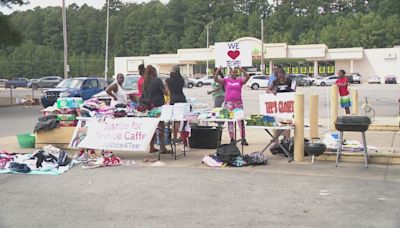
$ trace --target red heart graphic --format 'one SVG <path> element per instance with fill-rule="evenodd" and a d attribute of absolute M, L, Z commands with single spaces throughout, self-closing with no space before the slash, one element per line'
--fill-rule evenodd
<path fill-rule="evenodd" d="M 228 51 L 227 55 L 232 59 L 234 60 L 240 55 L 240 51 L 236 50 L 237 51 Z"/>

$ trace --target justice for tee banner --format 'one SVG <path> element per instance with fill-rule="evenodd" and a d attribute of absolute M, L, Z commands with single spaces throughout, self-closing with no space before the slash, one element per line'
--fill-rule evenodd
<path fill-rule="evenodd" d="M 290 92 L 292 93 L 277 93 L 276 95 L 272 94 L 260 94 L 259 99 L 260 114 L 265 115 L 273 116 L 279 119 L 289 120 L 293 120 L 294 110 L 294 97 L 295 93 Z"/>
<path fill-rule="evenodd" d="M 245 42 L 220 42 L 215 44 L 215 67 L 241 67 L 252 66 L 252 56 L 251 43 Z"/>
<path fill-rule="evenodd" d="M 155 132 L 160 119 L 154 118 L 107 118 L 103 120 L 89 119 L 79 120 L 77 127 L 76 127 L 71 141 L 69 147 L 72 148 L 82 148 L 99 149 L 110 150 L 133 151 L 146 151 Z"/>

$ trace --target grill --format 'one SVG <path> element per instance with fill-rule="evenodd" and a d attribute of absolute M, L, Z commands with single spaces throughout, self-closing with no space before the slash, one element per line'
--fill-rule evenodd
<path fill-rule="evenodd" d="M 365 167 L 368 168 L 368 161 L 367 146 L 366 142 L 365 131 L 367 131 L 371 122 L 370 118 L 366 116 L 338 116 L 336 122 L 335 121 L 335 126 L 338 131 L 340 131 L 337 152 L 336 162 L 336 166 L 337 168 L 340 157 L 342 148 L 343 138 L 343 132 L 347 131 L 350 132 L 361 132 L 362 134 L 363 145 L 364 149 Z"/>

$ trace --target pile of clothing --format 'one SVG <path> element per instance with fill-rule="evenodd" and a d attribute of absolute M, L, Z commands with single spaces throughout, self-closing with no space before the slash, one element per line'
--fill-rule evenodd
<path fill-rule="evenodd" d="M 116 103 L 115 108 L 113 113 L 114 117 L 123 117 L 127 116 L 128 110 L 126 105 L 124 104 L 117 104 Z"/>
<path fill-rule="evenodd" d="M 48 116 L 39 117 L 38 120 L 38 124 L 37 122 L 34 128 L 34 132 L 45 131 L 53 130 L 54 129 L 59 127 L 60 126 L 60 122 L 57 119 L 57 115 L 46 115 Z"/>
<path fill-rule="evenodd" d="M 85 169 L 89 169 L 102 167 L 113 166 L 117 166 L 121 165 L 122 161 L 121 158 L 120 158 L 116 156 L 110 151 L 103 150 L 99 153 L 92 149 L 88 150 L 82 149 L 74 156 L 74 161 L 76 161 L 76 163 L 82 163 L 82 168 Z"/>
<path fill-rule="evenodd" d="M 73 165 L 72 161 L 68 156 L 66 152 L 61 150 L 58 148 L 51 145 L 47 145 L 40 150 L 35 151 L 33 154 L 25 154 L 9 153 L 5 151 L 0 151 L 0 173 L 21 173 L 44 174 L 53 174 L 58 175 L 63 173 L 70 169 Z"/>
<path fill-rule="evenodd" d="M 114 110 L 112 107 L 108 106 L 103 102 L 100 101 L 96 98 L 92 98 L 87 100 L 80 106 L 80 115 L 83 117 L 105 116 L 113 116 Z"/>
<path fill-rule="evenodd" d="M 266 165 L 268 160 L 265 156 L 263 152 L 255 152 L 245 155 L 241 155 L 240 151 L 235 144 L 222 144 L 217 148 L 217 152 L 214 154 L 206 156 L 202 159 L 202 163 L 210 167 L 223 167 L 227 166 L 238 167 L 253 165 L 251 166 L 260 165 Z"/>

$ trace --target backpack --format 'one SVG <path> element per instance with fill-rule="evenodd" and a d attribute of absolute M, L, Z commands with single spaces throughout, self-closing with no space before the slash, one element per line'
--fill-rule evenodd
<path fill-rule="evenodd" d="M 237 157 L 241 155 L 239 148 L 234 144 L 222 144 L 217 147 L 217 149 L 216 153 L 222 162 L 227 162 L 231 161 Z"/>

